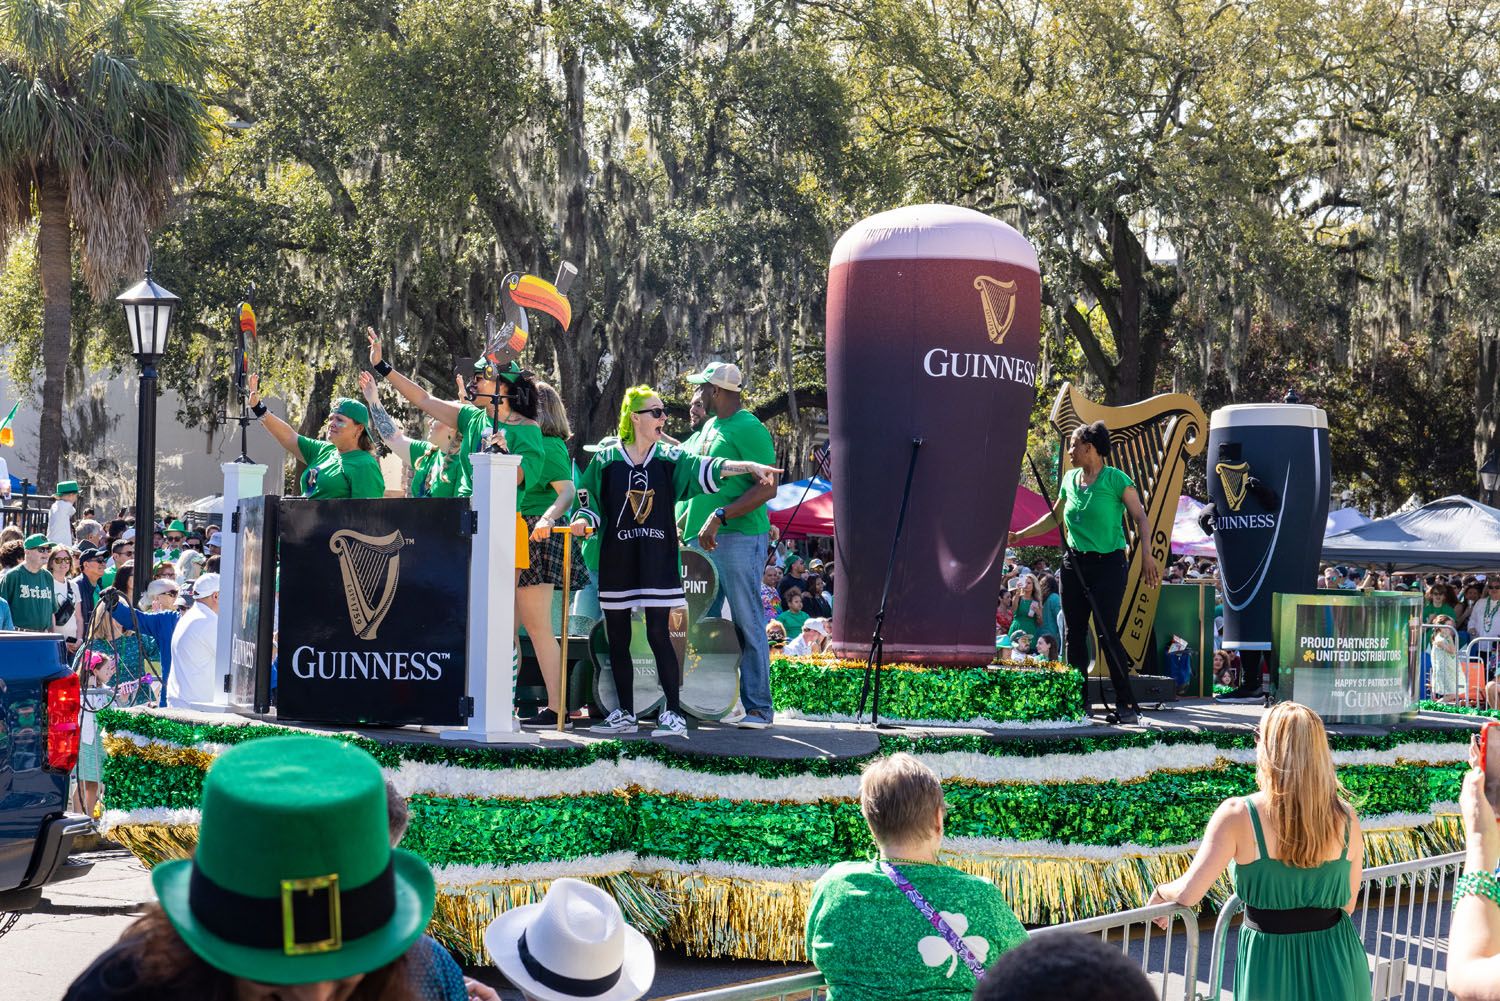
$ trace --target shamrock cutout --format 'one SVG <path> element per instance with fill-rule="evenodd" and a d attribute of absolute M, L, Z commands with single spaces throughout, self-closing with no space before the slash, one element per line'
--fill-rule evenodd
<path fill-rule="evenodd" d="M 918 944 L 918 950 L 926 966 L 937 967 L 947 960 L 948 968 L 945 976 L 950 979 L 956 970 L 958 962 L 957 953 L 940 934 L 923 937 Z M 967 916 L 961 913 L 939 912 L 941 916 L 958 935 L 980 963 L 986 960 L 989 943 L 983 936 L 964 937 L 968 925 Z"/>

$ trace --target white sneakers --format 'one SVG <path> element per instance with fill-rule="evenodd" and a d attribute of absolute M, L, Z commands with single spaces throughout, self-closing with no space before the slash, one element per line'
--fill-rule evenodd
<path fill-rule="evenodd" d="M 636 733 L 638 729 L 637 721 L 635 716 L 616 709 L 602 722 L 590 727 L 590 732 L 614 734 Z"/>
<path fill-rule="evenodd" d="M 590 732 L 606 734 L 633 734 L 638 732 L 639 726 L 635 716 L 616 709 L 602 722 L 590 727 Z M 652 737 L 672 736 L 685 738 L 689 735 L 685 719 L 679 714 L 664 708 L 658 715 L 656 726 L 651 732 Z"/>
<path fill-rule="evenodd" d="M 665 708 L 659 713 L 656 728 L 651 732 L 652 737 L 673 736 L 685 738 L 688 736 L 686 723 L 683 717 L 677 713 Z"/>

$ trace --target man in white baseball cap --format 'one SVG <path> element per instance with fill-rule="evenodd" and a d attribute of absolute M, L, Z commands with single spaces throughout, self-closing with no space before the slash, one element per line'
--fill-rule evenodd
<path fill-rule="evenodd" d="M 542 903 L 511 908 L 490 923 L 483 938 L 494 965 L 530 1001 L 635 1001 L 649 990 L 655 971 L 654 952 L 644 936 L 626 923 L 614 898 L 593 884 L 570 878 L 554 879 Z"/>
<path fill-rule="evenodd" d="M 727 602 L 743 650 L 740 663 L 740 705 L 743 709 L 724 719 L 743 728 L 762 729 L 773 724 L 774 714 L 770 683 L 769 648 L 762 626 L 764 616 L 760 594 L 771 525 L 765 503 L 776 495 L 776 486 L 735 480 L 714 493 L 692 498 L 677 512 L 684 539 L 691 540 L 710 557 L 718 573 L 721 593 L 706 613 L 714 617 Z M 742 405 L 742 372 L 736 364 L 715 361 L 685 380 L 698 388 L 709 417 L 697 434 L 697 454 L 707 457 L 775 465 L 776 455 L 772 437 L 761 421 Z"/>
<path fill-rule="evenodd" d="M 220 577 L 214 573 L 204 573 L 191 583 L 195 602 L 179 619 L 171 638 L 172 669 L 166 679 L 166 706 L 173 708 L 201 708 L 215 703 L 217 694 L 223 687 L 218 682 L 216 659 Z"/>

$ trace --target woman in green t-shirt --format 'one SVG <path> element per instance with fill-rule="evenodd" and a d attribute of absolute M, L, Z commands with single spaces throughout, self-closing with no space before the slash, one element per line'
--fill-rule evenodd
<path fill-rule="evenodd" d="M 435 417 L 428 417 L 428 440 L 420 440 L 407 437 L 380 403 L 377 383 L 370 373 L 362 371 L 359 376 L 359 386 L 369 408 L 373 426 L 387 446 L 412 472 L 409 494 L 414 498 L 451 498 L 457 496 L 461 470 L 458 455 L 462 440 L 456 428 L 442 423 Z"/>
<path fill-rule="evenodd" d="M 288 423 L 269 411 L 260 398 L 258 374 L 251 374 L 248 381 L 249 395 L 247 400 L 253 413 L 276 441 L 307 465 L 300 482 L 303 497 L 311 499 L 355 498 L 364 500 L 384 496 L 384 478 L 373 453 L 374 445 L 368 431 L 370 416 L 365 404 L 349 398 L 335 398 L 320 441 L 300 435 Z"/>
<path fill-rule="evenodd" d="M 518 618 L 529 636 L 547 693 L 548 705 L 533 716 L 521 721 L 523 725 L 556 728 L 559 713 L 565 713 L 560 692 L 560 652 L 552 617 L 554 588 L 565 586 L 562 573 L 564 545 L 577 546 L 570 535 L 552 534 L 553 525 L 566 524 L 576 496 L 572 460 L 566 444 L 571 432 L 564 403 L 555 388 L 543 381 L 537 381 L 537 419 L 542 434 L 543 456 L 541 475 L 527 484 L 521 495 L 519 510 L 526 523 L 529 537 L 530 567 L 519 575 L 517 595 Z M 571 557 L 572 590 L 582 589 L 591 580 L 576 547 Z"/>
<path fill-rule="evenodd" d="M 1147 517 L 1132 479 L 1122 470 L 1106 463 L 1110 450 L 1109 432 L 1102 420 L 1076 428 L 1069 441 L 1071 469 L 1064 475 L 1056 504 L 1044 517 L 1008 537 L 1011 545 L 1061 526 L 1065 547 L 1061 591 L 1067 662 L 1082 673 L 1085 711 L 1090 711 L 1087 683 L 1089 622 L 1095 606 L 1103 622 L 1095 622 L 1097 628 L 1115 631 L 1127 581 L 1128 569 L 1124 517 L 1128 512 L 1142 540 L 1151 538 Z M 1119 702 L 1119 722 L 1135 723 L 1138 713 L 1126 676 L 1115 678 L 1116 668 L 1112 658 L 1106 657 Z M 1159 587 L 1163 570 L 1149 550 L 1144 553 L 1143 578 L 1149 587 Z"/>

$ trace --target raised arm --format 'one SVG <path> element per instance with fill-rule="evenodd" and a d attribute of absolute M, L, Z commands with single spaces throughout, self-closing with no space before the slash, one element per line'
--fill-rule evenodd
<path fill-rule="evenodd" d="M 258 414 L 258 419 L 276 441 L 287 451 L 300 457 L 301 452 L 298 443 L 298 433 L 287 422 L 267 410 Z M 259 391 L 258 373 L 251 373 L 248 378 L 248 393 L 247 401 L 253 412 L 263 404 Z"/>
<path fill-rule="evenodd" d="M 454 427 L 458 426 L 460 406 L 433 396 L 416 383 L 393 369 L 389 369 L 383 376 L 404 398 L 440 422 Z M 378 371 L 382 369 L 383 351 L 378 333 L 371 327 L 367 327 L 370 365 Z"/>
<path fill-rule="evenodd" d="M 412 440 L 400 431 L 395 421 L 380 404 L 378 387 L 374 378 L 370 373 L 361 371 L 358 377 L 359 387 L 369 407 L 372 425 L 391 450 L 400 457 L 404 466 L 410 466 L 410 447 Z"/>
<path fill-rule="evenodd" d="M 778 475 L 784 470 L 760 463 L 740 460 L 724 461 L 721 467 L 721 476 L 752 475 L 762 487 L 771 487 L 773 496 Z"/>

